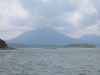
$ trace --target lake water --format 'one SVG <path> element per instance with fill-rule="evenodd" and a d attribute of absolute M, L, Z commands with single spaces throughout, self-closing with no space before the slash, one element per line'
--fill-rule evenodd
<path fill-rule="evenodd" d="M 100 48 L 65 48 L 51 49 L 35 48 L 20 48 L 17 50 L 0 50 L 0 75 L 100 75 Z"/>

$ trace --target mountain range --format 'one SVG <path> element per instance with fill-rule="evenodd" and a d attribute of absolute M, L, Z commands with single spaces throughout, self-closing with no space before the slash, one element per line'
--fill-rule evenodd
<path fill-rule="evenodd" d="M 8 43 L 12 43 L 27 44 L 35 44 L 50 45 L 65 45 L 79 43 L 87 43 L 91 44 L 100 45 L 100 36 L 94 35 L 85 35 L 77 39 L 75 39 L 65 35 L 66 34 L 63 34 L 60 32 L 52 28 L 48 27 L 44 27 L 44 28 L 33 30 L 27 31 L 22 34 L 21 35 L 17 37 L 6 41 Z"/>

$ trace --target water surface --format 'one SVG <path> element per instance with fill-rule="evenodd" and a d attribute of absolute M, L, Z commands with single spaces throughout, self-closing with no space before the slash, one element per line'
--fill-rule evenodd
<path fill-rule="evenodd" d="M 17 50 L 0 50 L 0 75 L 78 75 L 82 74 L 87 75 L 100 75 L 100 48 L 65 48 L 51 49 L 35 48 L 20 48 Z"/>

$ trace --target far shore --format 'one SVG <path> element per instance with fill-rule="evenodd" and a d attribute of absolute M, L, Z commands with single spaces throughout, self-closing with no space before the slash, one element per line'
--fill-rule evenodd
<path fill-rule="evenodd" d="M 63 48 L 100 48 L 100 47 L 60 47 Z"/>
<path fill-rule="evenodd" d="M 15 50 L 17 48 L 13 48 L 10 47 L 6 48 L 0 48 L 0 50 Z"/>
<path fill-rule="evenodd" d="M 59 47 L 57 48 L 41 48 L 44 49 L 58 49 L 60 48 L 69 49 L 67 48 L 72 49 L 70 48 L 74 49 L 78 49 L 77 48 L 83 49 L 79 47 Z M 0 50 L 16 50 L 21 48 L 0 48 Z M 87 47 L 88 48 L 100 48 L 100 47 Z M 40 48 L 28 48 L 31 49 L 42 49 Z M 22 49 L 24 49 L 23 47 Z M 28 49 L 27 47 L 26 49 Z M 86 48 L 86 47 L 85 47 L 85 48 Z"/>

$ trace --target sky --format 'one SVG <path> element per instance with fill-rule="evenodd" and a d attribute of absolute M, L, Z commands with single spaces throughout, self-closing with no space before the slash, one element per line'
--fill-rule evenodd
<path fill-rule="evenodd" d="M 31 30 L 42 28 L 47 26 L 55 29 L 64 34 L 68 36 L 76 39 L 84 35 L 89 34 L 95 34 L 100 36 L 100 0 L 0 0 L 0 38 L 6 40 L 16 37 L 20 35 L 26 31 Z"/>

